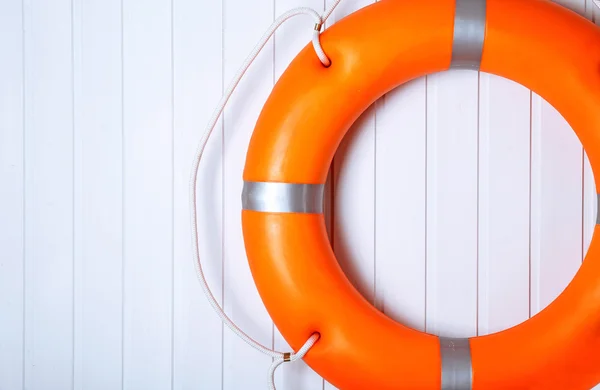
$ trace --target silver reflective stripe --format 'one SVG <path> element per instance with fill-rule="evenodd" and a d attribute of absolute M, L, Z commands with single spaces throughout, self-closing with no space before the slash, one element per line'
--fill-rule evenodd
<path fill-rule="evenodd" d="M 262 212 L 285 213 L 323 213 L 323 207 L 324 184 L 298 184 L 266 182 L 246 182 L 244 184 L 242 196 L 242 206 L 244 210 L 249 210 Z"/>
<path fill-rule="evenodd" d="M 485 36 L 486 22 L 486 0 L 456 0 L 453 46 L 451 68 L 457 68 L 478 70 L 480 67 Z"/>
<path fill-rule="evenodd" d="M 442 390 L 468 390 L 472 389 L 472 372 L 471 357 L 469 339 L 440 338 L 442 374 Z"/>

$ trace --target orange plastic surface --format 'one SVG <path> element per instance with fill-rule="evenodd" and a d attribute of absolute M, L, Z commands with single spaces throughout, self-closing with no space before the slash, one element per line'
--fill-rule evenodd
<path fill-rule="evenodd" d="M 324 183 L 331 160 L 347 129 L 369 105 L 389 90 L 416 77 L 448 69 L 451 61 L 455 0 L 385 0 L 361 10 L 334 25 L 322 35 L 323 48 L 332 60 L 331 68 L 322 67 L 311 46 L 307 46 L 295 59 L 276 85 L 261 114 L 249 147 L 244 175 L 244 180 L 298 183 Z M 244 211 L 242 217 L 244 236 L 251 270 L 262 299 L 279 330 L 294 349 L 298 349 L 314 331 L 322 337 L 305 358 L 308 364 L 327 380 L 341 389 L 440 389 L 441 377 L 439 342 L 437 337 L 416 331 L 395 322 L 376 310 L 352 287 L 339 266 L 329 244 L 322 214 L 281 214 Z M 544 0 L 488 0 L 486 36 L 481 70 L 514 80 L 534 90 L 557 108 L 572 126 L 584 145 L 593 167 L 600 167 L 600 29 L 574 13 Z M 496 334 L 471 339 L 474 389 L 589 389 L 600 382 L 600 249 L 595 237 L 583 265 L 563 294 L 538 315 L 518 326 Z"/>

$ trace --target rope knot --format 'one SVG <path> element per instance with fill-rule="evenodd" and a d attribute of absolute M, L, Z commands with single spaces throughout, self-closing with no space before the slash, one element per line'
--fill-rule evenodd
<path fill-rule="evenodd" d="M 269 369 L 268 384 L 269 390 L 276 390 L 274 376 L 277 368 L 284 363 L 292 362 L 303 359 L 304 357 L 320 338 L 320 334 L 315 331 L 308 339 L 305 343 L 297 352 L 293 353 L 289 352 L 283 353 L 278 357 L 274 359 Z"/>

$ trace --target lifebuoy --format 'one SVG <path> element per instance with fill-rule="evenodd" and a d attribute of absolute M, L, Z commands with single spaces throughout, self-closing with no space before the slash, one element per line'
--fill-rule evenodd
<path fill-rule="evenodd" d="M 276 85 L 261 114 L 250 143 L 245 166 L 242 221 L 247 254 L 256 286 L 275 324 L 292 347 L 298 349 L 314 331 L 322 336 L 304 360 L 329 382 L 342 389 L 589 389 L 600 382 L 600 247 L 595 237 L 582 267 L 565 291 L 542 312 L 519 326 L 492 335 L 467 339 L 443 339 L 402 326 L 376 310 L 353 288 L 338 265 L 327 238 L 323 210 L 323 188 L 334 153 L 347 129 L 370 104 L 394 87 L 420 76 L 457 67 L 484 71 L 511 79 L 537 92 L 561 112 L 579 136 L 589 156 L 597 182 L 600 163 L 600 29 L 573 12 L 545 0 L 440 0 L 418 1 L 384 0 L 358 11 L 331 27 L 322 36 L 323 47 L 333 62 L 330 68 L 323 67 L 310 47 L 305 48 L 290 65 Z"/>

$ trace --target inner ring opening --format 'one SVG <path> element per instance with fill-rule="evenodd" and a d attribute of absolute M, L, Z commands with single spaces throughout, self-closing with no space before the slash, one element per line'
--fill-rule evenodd
<path fill-rule="evenodd" d="M 387 94 L 367 109 L 345 136 L 333 161 L 325 194 L 325 218 L 335 254 L 346 275 L 364 297 L 391 318 L 413 328 L 445 337 L 469 337 L 497 332 L 519 324 L 545 308 L 562 292 L 577 272 L 591 241 L 596 220 L 597 198 L 594 180 L 580 141 L 560 113 L 543 99 L 519 84 L 495 75 L 462 70 L 452 70 L 414 80 Z"/>

